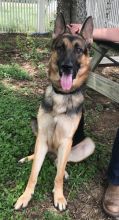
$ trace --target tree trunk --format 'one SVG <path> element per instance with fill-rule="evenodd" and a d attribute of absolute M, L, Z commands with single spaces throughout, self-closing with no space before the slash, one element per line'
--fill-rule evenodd
<path fill-rule="evenodd" d="M 74 23 L 83 23 L 86 18 L 87 14 L 86 9 L 86 0 L 72 0 L 72 4 L 71 17 L 71 22 Z"/>
<path fill-rule="evenodd" d="M 70 23 L 71 19 L 71 13 L 70 12 L 72 0 L 58 0 L 57 12 L 58 14 L 62 12 L 64 16 L 65 20 L 67 24 Z"/>
<path fill-rule="evenodd" d="M 62 12 L 65 18 L 66 23 L 82 23 L 85 19 L 87 14 L 86 11 L 86 0 L 58 0 L 57 13 L 58 13 Z"/>

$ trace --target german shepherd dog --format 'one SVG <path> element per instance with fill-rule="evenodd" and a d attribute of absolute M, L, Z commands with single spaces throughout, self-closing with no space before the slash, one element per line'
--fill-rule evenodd
<path fill-rule="evenodd" d="M 79 125 L 82 114 L 82 105 L 84 101 L 84 97 L 82 89 L 88 77 L 90 67 L 89 50 L 92 42 L 93 24 L 92 17 L 88 17 L 84 23 L 79 34 L 73 35 L 67 30 L 63 16 L 61 14 L 56 17 L 53 37 L 52 50 L 51 57 L 49 63 L 49 69 L 48 74 L 51 84 L 47 87 L 45 92 L 43 101 L 39 109 L 37 117 L 38 131 L 36 141 L 34 154 L 27 157 L 28 161 L 33 159 L 32 169 L 28 183 L 24 192 L 18 199 L 15 205 L 16 210 L 27 206 L 34 192 L 35 186 L 37 182 L 37 178 L 42 165 L 46 155 L 48 151 L 56 153 L 57 157 L 57 172 L 54 183 L 53 196 L 54 194 L 54 206 L 58 208 L 61 212 L 66 209 L 67 203 L 63 193 L 63 178 L 66 173 L 65 169 L 68 161 L 78 162 L 84 159 L 93 153 L 95 146 L 93 142 L 90 138 L 86 138 L 81 142 L 74 146 L 73 142 L 73 138 Z M 24 157 L 21 162 L 25 161 Z"/>

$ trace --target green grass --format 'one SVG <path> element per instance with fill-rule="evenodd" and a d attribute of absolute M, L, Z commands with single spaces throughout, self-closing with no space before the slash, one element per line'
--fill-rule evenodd
<path fill-rule="evenodd" d="M 33 4 L 17 3 L 2 2 L 2 4 L 0 8 L 0 29 L 4 28 L 4 30 L 6 30 L 9 32 L 17 32 L 15 31 L 22 32 L 26 32 L 26 30 L 28 31 L 35 32 L 37 27 L 36 24 L 37 8 L 37 4 Z"/>
<path fill-rule="evenodd" d="M 41 67 L 40 66 L 39 62 L 44 60 L 42 59 L 47 59 L 49 56 L 49 49 L 51 46 L 51 38 L 44 38 L 38 37 L 40 38 L 27 36 L 26 38 L 19 36 L 17 36 L 16 41 L 17 48 L 20 52 L 21 56 L 24 60 L 32 62 L 33 65 Z M 43 69 L 43 66 L 42 67 Z"/>
<path fill-rule="evenodd" d="M 60 214 L 49 211 L 46 211 L 44 214 L 44 220 L 71 220 L 71 218 L 70 218 L 68 213 L 67 212 L 64 214 Z"/>
<path fill-rule="evenodd" d="M 35 115 L 38 104 L 40 100 L 39 97 L 31 98 L 33 97 L 26 97 L 23 95 L 15 93 L 5 88 L 4 86 L 0 85 L 0 129 L 1 133 L 0 138 L 0 153 L 1 157 L 0 164 L 0 189 L 1 193 L 0 204 L 0 219 L 7 219 L 13 215 L 13 205 L 18 195 L 23 189 L 26 183 L 31 166 L 32 165 L 28 164 L 22 167 L 18 164 L 18 160 L 22 157 L 29 154 L 29 152 L 33 151 L 34 142 L 34 138 L 31 131 L 30 126 L 30 121 L 31 117 Z M 41 197 L 42 199 L 42 195 L 40 196 L 36 192 L 36 197 Z"/>
<path fill-rule="evenodd" d="M 10 64 L 12 65 L 6 64 L 7 65 L 0 64 L 0 79 L 5 78 L 11 78 L 19 80 L 31 80 L 31 78 L 28 73 L 17 64 Z"/>

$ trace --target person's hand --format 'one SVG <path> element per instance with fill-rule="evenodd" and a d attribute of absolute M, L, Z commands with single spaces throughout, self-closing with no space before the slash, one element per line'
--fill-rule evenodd
<path fill-rule="evenodd" d="M 80 32 L 82 25 L 80 24 L 70 24 L 68 25 L 67 26 L 68 30 L 69 29 L 72 34 L 78 34 Z"/>

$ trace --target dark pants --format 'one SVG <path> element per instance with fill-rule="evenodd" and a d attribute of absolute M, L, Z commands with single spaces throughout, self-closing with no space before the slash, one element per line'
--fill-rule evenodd
<path fill-rule="evenodd" d="M 108 178 L 109 182 L 113 184 L 114 185 L 119 185 L 119 128 L 118 128 L 115 140 L 114 141 L 113 147 L 112 150 L 112 154 L 108 170 Z"/>

